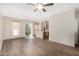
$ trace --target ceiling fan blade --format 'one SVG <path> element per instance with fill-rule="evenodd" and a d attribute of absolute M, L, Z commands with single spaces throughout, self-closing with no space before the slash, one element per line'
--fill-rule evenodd
<path fill-rule="evenodd" d="M 36 4 L 30 3 L 26 3 L 27 5 L 31 5 L 36 6 Z"/>
<path fill-rule="evenodd" d="M 43 8 L 42 10 L 45 12 L 46 12 L 46 9 Z"/>
<path fill-rule="evenodd" d="M 55 4 L 53 3 L 49 3 L 47 4 L 42 5 L 44 6 L 50 6 Z"/>
<path fill-rule="evenodd" d="M 37 7 L 34 11 L 35 13 L 37 11 Z"/>

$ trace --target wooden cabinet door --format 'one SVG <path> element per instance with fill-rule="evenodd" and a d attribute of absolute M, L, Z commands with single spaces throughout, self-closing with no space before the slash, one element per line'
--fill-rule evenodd
<path fill-rule="evenodd" d="M 48 40 L 49 38 L 49 32 L 43 32 L 43 39 L 44 39 Z"/>

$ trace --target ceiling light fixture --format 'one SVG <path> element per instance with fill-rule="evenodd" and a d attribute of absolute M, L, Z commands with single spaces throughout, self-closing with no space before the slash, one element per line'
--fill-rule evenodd
<path fill-rule="evenodd" d="M 43 9 L 43 6 L 38 6 L 36 7 L 40 10 Z"/>
<path fill-rule="evenodd" d="M 37 4 L 37 8 L 40 10 L 44 8 L 43 5 L 39 4 L 38 6 Z"/>
<path fill-rule="evenodd" d="M 41 3 L 34 3 L 36 4 L 32 3 L 28 3 L 26 4 L 36 6 L 34 10 L 35 13 L 37 10 L 44 10 L 42 11 L 46 12 L 46 9 L 43 7 L 47 6 L 51 6 L 55 4 L 53 3 L 45 3 L 47 4 Z"/>

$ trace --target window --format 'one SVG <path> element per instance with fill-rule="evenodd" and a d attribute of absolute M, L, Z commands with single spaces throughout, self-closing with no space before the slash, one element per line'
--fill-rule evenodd
<path fill-rule="evenodd" d="M 13 36 L 18 36 L 20 33 L 20 22 L 18 21 L 13 21 L 12 24 L 12 32 Z"/>

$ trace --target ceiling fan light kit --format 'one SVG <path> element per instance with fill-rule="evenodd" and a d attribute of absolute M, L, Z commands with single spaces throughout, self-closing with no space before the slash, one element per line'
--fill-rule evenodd
<path fill-rule="evenodd" d="M 43 6 L 41 5 L 39 5 L 37 6 L 38 10 L 42 10 L 43 8 Z"/>

